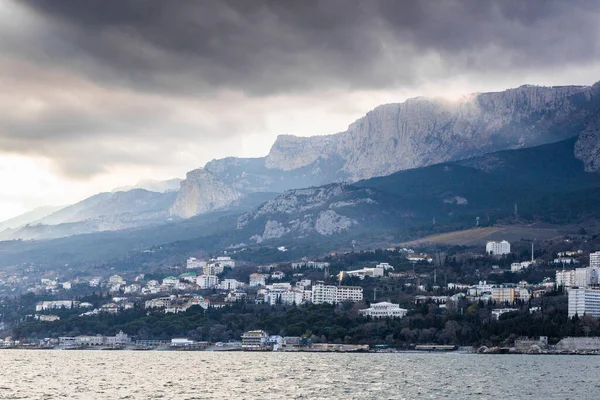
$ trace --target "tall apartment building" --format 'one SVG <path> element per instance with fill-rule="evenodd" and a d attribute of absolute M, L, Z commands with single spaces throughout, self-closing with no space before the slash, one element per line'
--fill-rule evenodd
<path fill-rule="evenodd" d="M 218 277 L 214 275 L 201 275 L 197 277 L 197 282 L 196 282 L 200 289 L 208 289 L 216 287 L 219 284 Z"/>
<path fill-rule="evenodd" d="M 346 301 L 351 301 L 353 302 L 362 301 L 363 297 L 363 291 L 362 287 L 350 286 L 344 286 L 326 285 L 323 283 L 317 283 L 312 286 L 312 303 L 317 304 L 328 303 L 333 304 Z"/>
<path fill-rule="evenodd" d="M 561 287 L 569 288 L 575 286 L 575 270 L 563 270 L 561 271 L 557 270 L 556 273 L 555 278 L 555 282 L 557 287 Z"/>
<path fill-rule="evenodd" d="M 586 288 L 590 286 L 596 286 L 600 284 L 600 267 L 590 267 L 584 268 L 577 268 L 573 270 L 568 270 L 556 271 L 555 281 L 557 287 L 564 286 L 562 287 L 568 288 L 573 287 Z"/>
<path fill-rule="evenodd" d="M 590 315 L 594 317 L 600 317 L 600 290 L 581 288 L 568 289 L 568 317 L 571 318 L 577 315 L 581 317 L 584 315 Z"/>
<path fill-rule="evenodd" d="M 600 268 L 600 251 L 596 251 L 598 252 L 590 253 L 590 261 L 589 266 L 595 268 Z"/>
<path fill-rule="evenodd" d="M 511 250 L 510 249 L 510 244 L 508 241 L 504 240 L 499 242 L 493 241 L 488 241 L 486 245 L 486 253 L 492 255 L 503 255 L 510 254 Z"/>

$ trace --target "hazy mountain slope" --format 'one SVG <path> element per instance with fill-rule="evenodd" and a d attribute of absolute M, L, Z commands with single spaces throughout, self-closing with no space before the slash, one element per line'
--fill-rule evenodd
<path fill-rule="evenodd" d="M 274 246 L 285 245 L 304 255 L 330 251 L 338 246 L 348 246 L 355 238 L 364 244 L 397 242 L 438 232 L 473 227 L 478 215 L 482 225 L 492 224 L 499 219 L 509 222 L 517 201 L 520 219 L 561 223 L 587 222 L 600 219 L 597 202 L 600 197 L 600 174 L 584 172 L 584 163 L 574 156 L 576 138 L 565 141 L 526 149 L 503 151 L 458 162 L 450 162 L 401 172 L 348 184 L 331 184 L 319 187 L 289 191 L 254 207 L 253 211 L 240 215 L 233 211 L 216 212 L 156 226 L 75 236 L 47 241 L 17 241 L 0 243 L 0 266 L 30 263 L 49 265 L 69 264 L 73 268 L 114 262 L 114 266 L 140 269 L 146 263 L 182 261 L 189 253 L 221 251 L 231 246 Z M 257 194 L 240 200 L 251 198 L 258 203 L 263 195 Z M 151 247 L 153 252 L 140 252 Z"/>
<path fill-rule="evenodd" d="M 63 208 L 45 217 L 13 230 L 0 232 L 0 240 L 23 239 L 48 239 L 100 231 L 125 229 L 166 222 L 170 217 L 169 209 L 176 197 L 176 192 L 157 193 L 141 189 L 134 189 L 129 191 L 110 193 L 100 193 L 75 204 Z"/>
<path fill-rule="evenodd" d="M 150 179 L 145 179 L 140 181 L 132 186 L 126 186 L 118 187 L 112 190 L 112 192 L 127 191 L 134 189 L 144 189 L 152 192 L 156 192 L 163 193 L 169 191 L 176 191 L 179 189 L 182 179 L 176 178 L 162 181 Z"/>
<path fill-rule="evenodd" d="M 134 190 L 112 193 L 102 193 L 95 195 L 73 205 L 64 208 L 36 222 L 45 225 L 55 225 L 63 223 L 77 222 L 95 218 L 120 215 L 163 214 L 166 218 L 170 205 L 175 197 L 175 193 L 160 193 L 152 192 L 142 189 L 132 189 Z"/>
<path fill-rule="evenodd" d="M 6 229 L 14 229 L 41 219 L 65 207 L 66 206 L 43 206 L 45 207 L 40 207 L 33 210 L 12 218 L 6 221 L 0 222 L 0 232 Z"/>

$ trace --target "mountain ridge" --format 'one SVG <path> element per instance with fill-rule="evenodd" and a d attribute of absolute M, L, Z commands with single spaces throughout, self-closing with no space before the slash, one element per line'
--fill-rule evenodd
<path fill-rule="evenodd" d="M 475 93 L 454 101 L 438 98 L 416 97 L 403 102 L 380 105 L 350 124 L 346 131 L 324 136 L 302 137 L 279 134 L 266 157 L 240 158 L 230 157 L 209 161 L 205 167 L 189 171 L 184 180 L 154 181 L 140 181 L 137 186 L 150 185 L 172 194 L 146 195 L 146 200 L 135 188 L 122 192 L 97 194 L 32 223 L 46 225 L 85 223 L 86 229 L 121 229 L 178 218 L 186 218 L 234 207 L 252 194 L 283 192 L 287 190 L 324 185 L 337 182 L 353 182 L 411 169 L 474 157 L 507 149 L 526 148 L 579 136 L 573 151 L 589 171 L 600 171 L 600 148 L 597 137 L 600 125 L 600 81 L 591 86 L 561 86 L 551 87 L 526 85 L 500 92 Z M 144 208 L 143 203 L 155 202 L 154 211 Z M 15 232 L 0 237 L 14 238 Z M 169 190 L 177 184 L 179 190 Z"/>

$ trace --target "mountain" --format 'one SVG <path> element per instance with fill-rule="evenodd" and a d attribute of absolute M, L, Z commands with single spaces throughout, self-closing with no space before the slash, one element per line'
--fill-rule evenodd
<path fill-rule="evenodd" d="M 0 222 L 0 232 L 6 229 L 14 229 L 33 222 L 45 217 L 63 208 L 65 206 L 43 206 L 45 207 L 40 207 L 5 221 Z"/>
<path fill-rule="evenodd" d="M 575 156 L 584 163 L 585 170 L 589 172 L 600 172 L 600 113 L 598 113 L 592 121 L 588 125 L 584 131 L 580 134 L 575 145 Z"/>
<path fill-rule="evenodd" d="M 293 240 L 312 237 L 321 239 L 340 234 L 369 236 L 418 229 L 447 229 L 451 226 L 457 229 L 473 226 L 477 216 L 487 225 L 500 219 L 513 218 L 514 204 L 518 206 L 519 218 L 560 223 L 576 223 L 586 216 L 600 217 L 600 212 L 595 205 L 600 194 L 600 174 L 585 172 L 584 163 L 575 156 L 576 143 L 582 138 L 572 138 L 560 142 L 524 149 L 503 151 L 459 161 L 438 164 L 360 181 L 353 184 L 331 184 L 324 186 L 288 191 L 238 218 L 237 229 L 245 233 L 247 239 L 259 244 L 268 239 Z"/>
<path fill-rule="evenodd" d="M 600 221 L 600 209 L 596 206 L 600 195 L 600 174 L 585 171 L 585 162 L 575 156 L 576 145 L 582 137 L 530 148 L 501 151 L 477 157 L 398 172 L 387 176 L 368 179 L 349 184 L 335 183 L 312 188 L 291 190 L 269 199 L 259 193 L 240 198 L 236 207 L 157 225 L 145 226 L 118 231 L 107 231 L 43 241 L 20 241 L 0 242 L 0 267 L 28 263 L 50 268 L 66 264 L 74 271 L 87 268 L 130 268 L 140 271 L 147 265 L 181 262 L 189 255 L 201 253 L 211 254 L 232 248 L 260 248 L 259 254 L 284 254 L 288 257 L 314 256 L 349 246 L 353 239 L 369 246 L 378 244 L 383 246 L 436 233 L 474 227 L 477 216 L 482 226 L 489 226 L 499 222 L 506 224 L 545 221 L 557 224 L 587 224 Z M 285 253 L 277 252 L 276 247 L 283 245 L 290 250 Z M 515 202 L 519 206 L 517 219 L 513 215 Z M 250 206 L 255 202 L 252 211 L 239 215 Z"/>
<path fill-rule="evenodd" d="M 162 181 L 157 180 L 149 179 L 142 180 L 132 186 L 126 186 L 118 187 L 112 190 L 112 192 L 127 191 L 134 189 L 144 189 L 148 191 L 162 193 L 170 191 L 176 191 L 179 189 L 182 179 L 176 178 Z"/>
<path fill-rule="evenodd" d="M 299 137 L 288 135 L 279 136 L 266 157 L 249 159 L 233 158 L 214 160 L 206 164 L 205 170 L 211 172 L 217 180 L 242 193 L 265 191 L 278 191 L 345 181 L 352 182 L 443 162 L 467 158 L 501 150 L 523 148 L 559 141 L 576 136 L 587 128 L 600 108 L 600 82 L 592 86 L 539 87 L 527 85 L 501 92 L 474 94 L 455 101 L 433 98 L 414 98 L 398 104 L 388 104 L 377 107 L 349 126 L 347 131 L 327 136 Z"/>
<path fill-rule="evenodd" d="M 160 193 L 152 192 L 142 189 L 133 189 L 133 190 L 111 193 L 100 193 L 77 203 L 63 208 L 51 214 L 13 230 L 0 232 L 0 239 L 4 240 L 17 239 L 46 239 L 100 231 L 124 229 L 166 222 L 170 217 L 169 208 L 175 199 L 177 194 L 173 192 Z"/>
<path fill-rule="evenodd" d="M 170 208 L 170 214 L 183 218 L 188 218 L 197 215 L 221 209 L 233 203 L 242 197 L 241 193 L 224 183 L 219 181 L 212 173 L 204 169 L 197 169 L 187 173 L 185 180 L 181 182 L 181 187 L 174 202 Z"/>
<path fill-rule="evenodd" d="M 347 182 L 351 183 L 417 168 L 475 157 L 505 149 L 521 149 L 578 137 L 574 150 L 575 156 L 583 162 L 586 171 L 600 171 L 600 145 L 597 137 L 600 124 L 600 82 L 592 86 L 539 87 L 527 85 L 501 92 L 473 94 L 454 101 L 437 98 L 413 98 L 402 103 L 379 106 L 349 126 L 346 131 L 332 135 L 311 137 L 279 136 L 265 158 L 227 158 L 208 162 L 205 167 L 188 172 L 185 179 L 164 181 L 145 180 L 126 190 L 99 194 L 40 219 L 26 222 L 30 225 L 0 232 L 0 239 L 29 238 L 45 238 L 107 230 L 124 229 L 162 223 L 172 218 L 188 218 L 202 214 L 241 208 L 259 198 L 267 198 L 287 190 Z M 354 219 L 343 219 L 334 207 L 300 222 L 291 222 L 302 226 L 315 225 L 322 232 L 339 232 L 358 224 Z M 270 229 L 255 236 L 263 239 L 294 228 L 270 225 Z M 381 201 L 367 196 L 362 198 L 364 206 L 377 204 Z M 350 200 L 340 198 L 339 202 L 352 201 L 357 194 L 353 192 Z M 349 186 L 335 185 L 330 189 L 342 187 L 345 194 Z"/>

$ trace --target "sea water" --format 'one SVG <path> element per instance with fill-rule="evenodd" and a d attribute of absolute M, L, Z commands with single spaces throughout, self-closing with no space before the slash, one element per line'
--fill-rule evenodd
<path fill-rule="evenodd" d="M 353 354 L 230 352 L 98 351 L 64 351 L 4 350 L 0 353 L 0 399 L 444 399 L 600 399 L 600 357 L 591 356 L 439 354 L 395 353 Z"/>

